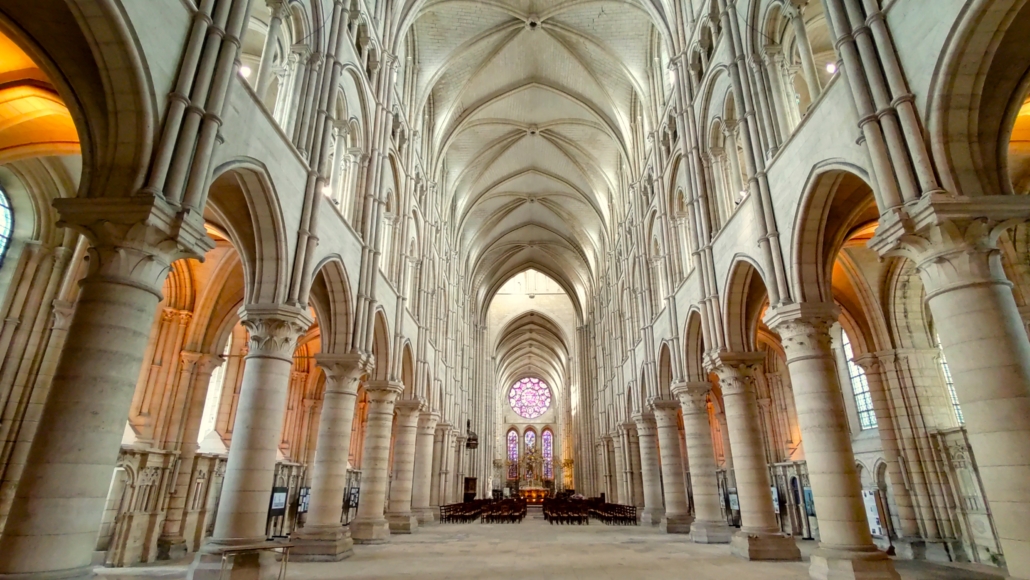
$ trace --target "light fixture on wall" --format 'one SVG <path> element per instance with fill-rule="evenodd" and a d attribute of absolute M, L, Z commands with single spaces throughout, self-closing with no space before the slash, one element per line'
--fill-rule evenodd
<path fill-rule="evenodd" d="M 327 197 L 331 196 L 332 194 L 332 190 L 331 186 L 327 184 L 328 185 L 324 185 L 321 189 L 321 193 Z"/>
<path fill-rule="evenodd" d="M 246 65 L 242 65 L 238 73 L 243 77 L 249 79 L 252 73 L 252 69 Z"/>
<path fill-rule="evenodd" d="M 830 62 L 828 63 L 827 63 L 825 68 L 828 73 L 832 75 L 836 73 L 837 71 L 837 66 L 835 62 Z"/>

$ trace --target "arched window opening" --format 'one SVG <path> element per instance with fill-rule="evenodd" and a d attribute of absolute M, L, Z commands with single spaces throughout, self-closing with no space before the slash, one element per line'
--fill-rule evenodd
<path fill-rule="evenodd" d="M 225 364 L 220 364 L 212 373 L 208 385 L 201 422 L 201 427 L 198 433 L 198 443 L 200 443 L 215 430 L 219 407 L 226 377 Z M 228 359 L 232 345 L 232 334 L 230 334 L 222 354 L 222 359 Z"/>
<path fill-rule="evenodd" d="M 956 392 L 951 372 L 942 348 L 940 341 L 939 336 L 935 335 L 936 343 L 939 354 L 937 358 L 942 377 L 949 394 L 949 397 L 956 420 L 960 425 L 964 425 L 964 418 Z"/>
<path fill-rule="evenodd" d="M 544 479 L 549 480 L 554 480 L 553 457 L 553 432 L 549 429 L 545 429 L 541 436 L 541 442 L 543 465 L 543 471 Z"/>
<path fill-rule="evenodd" d="M 513 480 L 518 478 L 519 444 L 519 438 L 518 433 L 513 429 L 509 429 L 507 436 L 508 462 L 508 472 L 507 479 Z"/>
<path fill-rule="evenodd" d="M 864 370 L 853 361 L 854 355 L 850 339 L 847 332 L 842 332 L 842 341 L 843 349 L 847 363 L 849 377 L 855 401 L 861 429 L 865 430 L 877 427 L 877 421 L 871 400 L 869 385 Z"/>
<path fill-rule="evenodd" d="M 526 455 L 529 456 L 535 453 L 536 445 L 536 431 L 530 429 L 525 432 L 524 437 Z"/>
<path fill-rule="evenodd" d="M 508 396 L 511 407 L 520 417 L 527 419 L 534 419 L 541 416 L 549 409 L 551 402 L 551 393 L 548 385 L 539 379 L 526 377 L 514 384 L 509 391 Z"/>
<path fill-rule="evenodd" d="M 2 266 L 10 245 L 13 232 L 14 222 L 14 216 L 10 201 L 4 190 L 0 187 L 0 268 Z"/>

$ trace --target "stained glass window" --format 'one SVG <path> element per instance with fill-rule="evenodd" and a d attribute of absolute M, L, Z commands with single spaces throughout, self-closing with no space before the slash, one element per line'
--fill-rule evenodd
<path fill-rule="evenodd" d="M 528 455 L 533 452 L 535 447 L 536 441 L 536 435 L 535 431 L 531 430 L 527 430 L 524 435 L 525 445 L 526 454 Z"/>
<path fill-rule="evenodd" d="M 14 217 L 10 202 L 5 192 L 0 188 L 0 267 L 3 263 L 3 259 L 7 252 L 13 231 L 13 225 Z"/>
<path fill-rule="evenodd" d="M 554 479 L 553 464 L 553 434 L 551 430 L 547 429 L 542 432 L 541 439 L 543 462 L 543 469 L 544 479 Z"/>
<path fill-rule="evenodd" d="M 860 423 L 860 428 L 864 430 L 877 427 L 877 421 L 871 400 L 870 388 L 864 370 L 853 361 L 854 356 L 849 337 L 846 332 L 842 332 L 842 344 L 847 364 L 850 379 Z"/>
<path fill-rule="evenodd" d="M 549 408 L 551 401 L 551 393 L 548 385 L 539 379 L 526 377 L 515 383 L 511 388 L 508 394 L 509 402 L 513 410 L 520 416 L 527 419 L 534 419 L 544 414 Z"/>
<path fill-rule="evenodd" d="M 508 479 L 518 479 L 519 441 L 518 433 L 513 429 L 507 433 L 508 458 L 509 462 L 508 475 Z"/>

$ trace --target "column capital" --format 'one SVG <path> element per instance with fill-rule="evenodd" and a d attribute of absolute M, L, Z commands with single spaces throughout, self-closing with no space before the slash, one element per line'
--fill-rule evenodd
<path fill-rule="evenodd" d="M 672 386 L 672 394 L 678 398 L 684 415 L 696 413 L 707 413 L 707 398 L 712 386 L 710 382 L 706 381 L 689 381 L 679 383 Z"/>
<path fill-rule="evenodd" d="M 327 378 L 326 387 L 326 392 L 356 393 L 359 379 L 370 372 L 374 365 L 371 355 L 353 352 L 344 354 L 319 353 L 315 355 L 316 364 L 322 369 Z"/>
<path fill-rule="evenodd" d="M 912 259 L 922 276 L 929 300 L 935 293 L 978 283 L 1010 284 L 1003 271 L 998 256 L 997 240 L 1006 229 L 1030 217 L 1030 200 L 1026 196 L 1004 195 L 985 195 L 974 198 L 943 193 L 929 193 L 905 207 L 893 209 L 883 214 L 876 233 L 868 246 L 882 256 L 899 256 Z"/>
<path fill-rule="evenodd" d="M 655 435 L 657 427 L 655 416 L 652 412 L 649 411 L 645 413 L 636 413 L 631 417 L 636 425 L 639 435 Z"/>
<path fill-rule="evenodd" d="M 434 435 L 440 416 L 438 412 L 426 410 L 423 410 L 419 416 L 417 427 L 419 435 L 423 435 L 430 436 Z"/>
<path fill-rule="evenodd" d="M 292 362 L 297 339 L 312 325 L 313 319 L 307 310 L 280 304 L 255 304 L 241 307 L 239 313 L 241 323 L 249 333 L 247 357 L 263 357 L 276 358 Z"/>
<path fill-rule="evenodd" d="M 761 352 L 743 352 L 739 353 L 727 352 L 720 352 L 711 355 L 709 362 L 712 371 L 716 373 L 719 377 L 720 386 L 724 395 L 734 395 L 746 393 L 751 388 L 752 374 L 762 367 L 766 355 Z"/>
<path fill-rule="evenodd" d="M 181 212 L 174 206 L 154 195 L 140 195 L 123 198 L 56 198 L 53 203 L 60 215 L 59 226 L 68 227 L 85 236 L 90 242 L 88 272 L 86 278 L 136 287 L 152 293 L 161 298 L 163 284 L 172 262 L 185 258 L 201 259 L 205 253 L 214 247 L 214 242 L 207 236 L 202 219 L 191 219 L 189 212 Z"/>
<path fill-rule="evenodd" d="M 637 426 L 635 422 L 631 421 L 627 421 L 620 424 L 619 423 L 619 427 L 628 437 L 636 434 Z"/>
<path fill-rule="evenodd" d="M 395 405 L 395 410 L 398 416 L 399 417 L 403 416 L 417 419 L 419 413 L 425 409 L 425 401 L 421 398 L 417 397 L 415 398 L 398 400 Z"/>
<path fill-rule="evenodd" d="M 814 357 L 823 356 L 830 351 L 831 345 L 830 327 L 839 320 L 840 310 L 834 303 L 817 303 L 805 302 L 785 305 L 769 310 L 765 316 L 765 323 L 780 335 L 788 362 Z"/>
<path fill-rule="evenodd" d="M 452 427 L 450 423 L 445 421 L 437 423 L 435 430 L 442 437 L 449 433 Z"/>

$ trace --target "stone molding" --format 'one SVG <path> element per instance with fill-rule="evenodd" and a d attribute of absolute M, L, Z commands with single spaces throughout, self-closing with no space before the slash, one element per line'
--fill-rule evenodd
<path fill-rule="evenodd" d="M 404 391 L 404 384 L 393 381 L 368 381 L 365 386 L 368 398 L 369 405 L 384 404 L 394 405 L 397 397 Z"/>
<path fill-rule="evenodd" d="M 433 436 L 437 427 L 437 424 L 440 418 L 440 414 L 434 411 L 424 410 L 420 413 L 417 428 L 417 435 L 422 436 Z"/>
<path fill-rule="evenodd" d="M 648 412 L 646 413 L 635 413 L 632 417 L 638 432 L 638 436 L 648 436 L 657 437 L 657 426 L 655 417 L 653 413 Z"/>
<path fill-rule="evenodd" d="M 712 371 L 718 375 L 721 388 L 724 396 L 744 394 L 753 388 L 753 373 L 758 372 L 764 363 L 765 354 L 761 352 L 746 352 L 742 353 L 720 352 L 712 355 L 709 361 Z"/>
<path fill-rule="evenodd" d="M 674 396 L 678 397 L 681 407 L 685 415 L 700 413 L 707 414 L 707 398 L 712 386 L 710 382 L 706 381 L 692 381 L 688 382 L 683 382 L 673 385 L 671 391 Z"/>
<path fill-rule="evenodd" d="M 246 305 L 239 310 L 240 321 L 249 333 L 247 358 L 256 357 L 276 358 L 292 363 L 297 340 L 313 324 L 313 319 L 306 310 L 291 306 L 275 304 L 271 305 Z"/>

